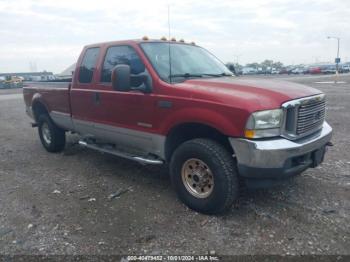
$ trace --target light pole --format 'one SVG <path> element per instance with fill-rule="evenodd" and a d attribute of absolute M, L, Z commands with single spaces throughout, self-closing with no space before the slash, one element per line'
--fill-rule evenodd
<path fill-rule="evenodd" d="M 337 56 L 335 60 L 336 66 L 336 73 L 338 76 L 339 64 L 340 61 L 339 54 L 340 39 L 339 37 L 331 36 L 327 36 L 327 39 L 336 39 L 337 41 Z"/>

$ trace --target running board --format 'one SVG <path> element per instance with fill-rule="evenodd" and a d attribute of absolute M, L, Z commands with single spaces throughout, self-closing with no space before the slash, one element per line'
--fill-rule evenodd
<path fill-rule="evenodd" d="M 85 141 L 80 140 L 79 143 L 81 146 L 92 149 L 102 152 L 114 155 L 120 157 L 135 161 L 142 164 L 147 164 L 160 165 L 164 163 L 162 160 L 156 159 L 147 158 L 140 156 L 135 156 L 131 154 L 124 152 L 119 151 L 112 149 L 107 148 L 102 146 L 100 146 L 97 144 L 88 143 Z"/>

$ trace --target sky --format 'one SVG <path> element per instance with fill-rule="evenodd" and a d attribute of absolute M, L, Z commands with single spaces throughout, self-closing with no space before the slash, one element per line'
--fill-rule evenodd
<path fill-rule="evenodd" d="M 311 63 L 333 61 L 336 56 L 337 43 L 336 39 L 327 39 L 328 35 L 340 37 L 340 58 L 350 60 L 350 0 L 307 0 L 303 1 L 289 0 L 185 0 L 124 1 L 114 0 L 110 1 L 68 0 L 0 0 L 0 72 L 22 72 L 46 70 L 59 73 L 76 61 L 84 45 L 99 42 L 128 39 L 138 39 L 146 35 L 150 38 L 158 39 L 168 35 L 168 5 L 170 9 L 170 20 L 171 36 L 188 41 L 192 41 L 212 52 L 224 62 L 237 62 L 243 64 L 270 59 L 288 64 Z"/>

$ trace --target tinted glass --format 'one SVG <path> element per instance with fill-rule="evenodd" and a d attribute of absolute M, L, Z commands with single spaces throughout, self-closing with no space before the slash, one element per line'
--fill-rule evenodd
<path fill-rule="evenodd" d="M 79 74 L 79 82 L 82 83 L 91 83 L 93 75 L 94 70 L 96 67 L 96 63 L 100 49 L 98 48 L 88 48 L 84 56 L 80 67 Z"/>
<path fill-rule="evenodd" d="M 101 82 L 111 82 L 111 71 L 116 65 L 120 64 L 124 64 L 129 65 L 131 70 L 131 74 L 139 74 L 145 72 L 145 67 L 143 63 L 133 48 L 129 46 L 116 46 L 108 48 L 102 70 Z"/>

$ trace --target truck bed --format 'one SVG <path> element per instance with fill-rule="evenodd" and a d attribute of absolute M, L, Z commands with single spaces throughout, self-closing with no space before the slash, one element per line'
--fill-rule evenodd
<path fill-rule="evenodd" d="M 24 100 L 27 107 L 33 106 L 32 105 L 33 98 L 37 99 L 45 105 L 48 112 L 51 113 L 52 111 L 71 115 L 70 105 L 69 90 L 71 82 L 25 82 L 23 89 Z"/>

